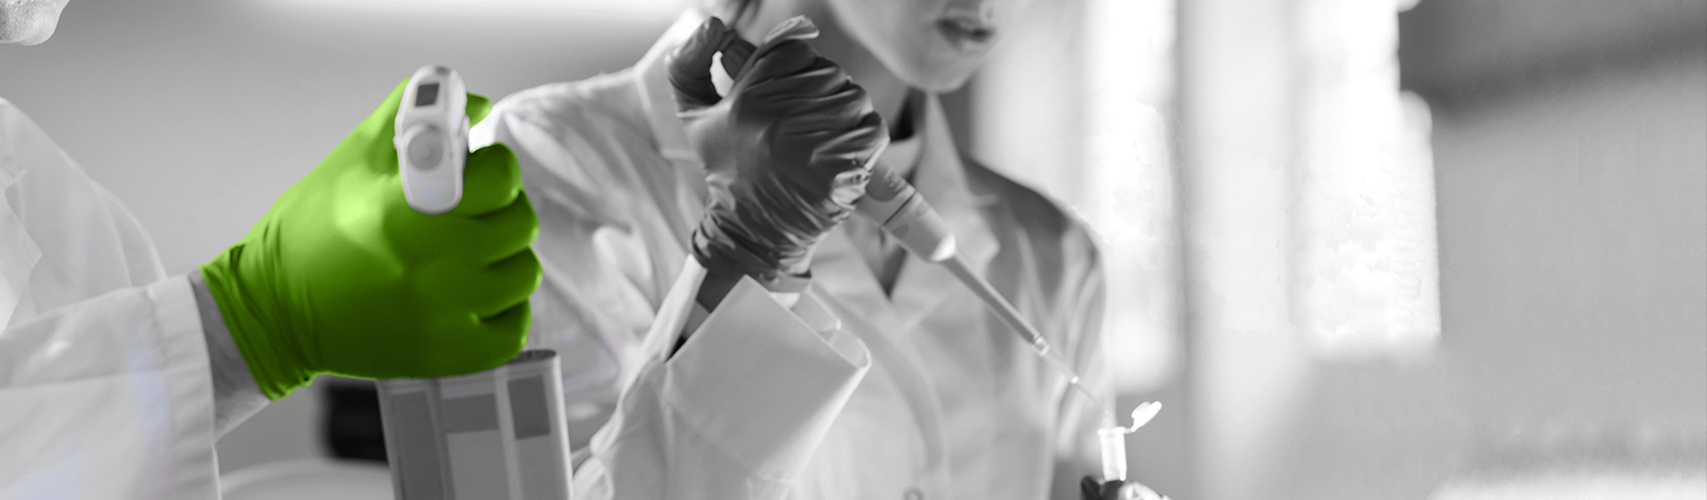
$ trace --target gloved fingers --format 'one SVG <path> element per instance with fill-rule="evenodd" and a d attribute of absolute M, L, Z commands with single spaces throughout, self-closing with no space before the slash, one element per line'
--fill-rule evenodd
<path fill-rule="evenodd" d="M 406 78 L 397 84 L 384 101 L 358 125 L 356 131 L 344 139 L 339 148 L 350 146 L 348 142 L 353 140 L 370 142 L 373 147 L 366 150 L 372 155 L 367 163 L 372 168 L 386 172 L 395 172 L 398 167 L 398 163 L 393 142 L 395 131 L 396 115 L 400 108 L 401 99 L 410 79 Z M 469 119 L 471 126 L 483 120 L 491 108 L 491 100 L 483 95 L 468 93 L 465 113 Z"/>
<path fill-rule="evenodd" d="M 676 96 L 678 111 L 687 111 L 716 104 L 720 99 L 716 91 L 710 71 L 710 66 L 714 55 L 732 38 L 739 39 L 738 35 L 717 17 L 710 17 L 696 30 L 690 38 L 675 50 L 669 63 L 668 77 Z"/>
<path fill-rule="evenodd" d="M 404 77 L 394 88 L 381 104 L 358 126 L 358 130 L 370 132 L 385 139 L 388 143 L 394 134 L 396 117 L 404 91 L 407 87 L 409 79 Z"/>
<path fill-rule="evenodd" d="M 426 373 L 415 375 L 409 378 L 457 376 L 475 373 L 498 367 L 512 360 L 526 347 L 527 331 L 531 318 L 527 304 L 524 302 L 501 315 L 505 319 L 499 327 L 487 318 L 477 317 L 468 320 L 474 328 L 458 328 L 455 337 L 438 339 L 449 345 L 437 346 L 428 356 Z"/>
<path fill-rule="evenodd" d="M 1119 480 L 1099 481 L 1094 477 L 1085 475 L 1080 484 L 1082 497 L 1086 500 L 1161 500 L 1162 498 L 1153 491 L 1139 483 Z"/>
<path fill-rule="evenodd" d="M 721 51 L 721 63 L 726 73 L 732 79 L 738 78 L 743 72 L 747 63 L 751 58 L 757 47 L 738 35 L 728 37 Z"/>
<path fill-rule="evenodd" d="M 816 38 L 820 35 L 820 32 L 812 21 L 805 16 L 797 15 L 785 20 L 772 28 L 762 39 L 761 51 L 765 46 L 790 40 L 806 40 Z"/>
<path fill-rule="evenodd" d="M 464 222 L 468 229 L 462 237 L 471 265 L 489 266 L 509 258 L 526 249 L 536 240 L 539 233 L 539 223 L 535 212 L 524 191 L 509 207 Z"/>
<path fill-rule="evenodd" d="M 803 40 L 816 38 L 819 33 L 815 25 L 808 19 L 803 16 L 797 16 L 784 21 L 772 29 L 765 38 L 762 45 L 756 46 L 737 35 L 728 38 L 721 50 L 723 54 L 722 63 L 727 74 L 733 79 L 738 79 L 746 73 L 754 54 L 761 50 L 770 51 L 773 46 L 789 40 Z"/>
<path fill-rule="evenodd" d="M 1106 500 L 1128 500 L 1122 494 L 1125 481 L 1115 480 L 1104 482 L 1101 489 L 1102 498 Z"/>
<path fill-rule="evenodd" d="M 525 249 L 479 270 L 477 274 L 456 292 L 473 299 L 472 307 L 479 318 L 497 317 L 519 303 L 524 303 L 537 290 L 543 279 L 541 265 L 535 253 L 530 249 Z"/>
<path fill-rule="evenodd" d="M 760 44 L 755 46 L 738 38 L 740 44 L 731 43 L 729 49 L 733 49 L 737 58 L 746 61 L 736 61 L 738 67 L 745 67 L 745 62 L 751 62 L 753 53 L 768 53 L 780 45 L 794 43 L 802 43 L 806 40 L 817 38 L 821 33 L 812 21 L 804 16 L 794 16 L 774 26 L 762 39 Z M 745 71 L 730 71 L 731 78 L 737 77 Z M 732 54 L 726 53 L 725 58 Z M 815 50 L 812 55 L 817 56 Z"/>
<path fill-rule="evenodd" d="M 867 166 L 867 162 L 888 146 L 888 133 L 881 116 L 869 109 L 848 108 L 851 104 L 826 107 L 813 106 L 795 111 L 781 121 L 772 129 L 779 143 L 811 145 L 811 150 L 795 153 L 806 156 L 794 156 L 791 160 L 808 162 L 811 171 L 823 172 L 824 167 L 833 172 Z M 868 106 L 863 98 L 853 102 L 860 106 Z M 776 156 L 792 156 L 783 151 L 775 151 Z M 851 165 L 843 160 L 854 160 Z"/>
<path fill-rule="evenodd" d="M 464 172 L 462 197 L 459 204 L 448 213 L 465 216 L 481 216 L 510 206 L 521 195 L 523 187 L 518 161 L 512 150 L 504 143 L 494 143 L 469 154 Z"/>
<path fill-rule="evenodd" d="M 775 44 L 767 44 L 756 49 L 737 76 L 731 75 L 734 80 L 730 93 L 731 96 L 746 96 L 748 88 L 771 80 L 795 75 L 810 68 L 821 59 L 815 50 L 805 41 L 789 39 Z"/>
<path fill-rule="evenodd" d="M 525 346 L 527 332 L 531 322 L 531 311 L 529 302 L 523 301 L 494 315 L 480 318 L 481 327 L 490 335 L 507 338 L 518 338 L 521 344 Z"/>
<path fill-rule="evenodd" d="M 862 89 L 850 83 L 845 83 L 838 89 L 826 94 L 810 97 L 789 97 L 776 100 L 764 106 L 774 108 L 763 112 L 763 116 L 776 116 L 778 133 L 797 134 L 820 132 L 838 132 L 862 127 L 871 116 L 876 115 Z M 881 117 L 876 121 L 881 125 Z"/>
<path fill-rule="evenodd" d="M 398 166 L 397 156 L 392 141 L 394 136 L 396 115 L 399 109 L 402 96 L 409 80 L 405 78 L 397 84 L 384 101 L 358 125 L 354 131 L 343 139 L 334 151 L 342 150 L 353 147 L 367 157 L 367 162 L 347 162 L 334 165 L 361 163 L 378 173 L 396 173 Z"/>
<path fill-rule="evenodd" d="M 813 103 L 836 95 L 852 84 L 851 79 L 846 73 L 829 61 L 821 58 L 789 75 L 749 82 L 731 94 L 742 100 L 739 105 L 743 111 L 763 107 L 778 107 L 791 110 L 800 103 Z"/>
<path fill-rule="evenodd" d="M 1086 476 L 1082 478 L 1080 485 L 1081 487 L 1081 496 L 1083 500 L 1103 500 L 1101 489 L 1101 482 L 1091 476 Z"/>
<path fill-rule="evenodd" d="M 1120 489 L 1118 498 L 1122 500 L 1167 500 L 1167 497 L 1161 495 L 1144 485 L 1136 482 L 1126 482 Z"/>
<path fill-rule="evenodd" d="M 479 94 L 466 93 L 466 108 L 465 113 L 468 118 L 471 127 L 481 122 L 490 112 L 492 104 L 489 98 Z"/>
<path fill-rule="evenodd" d="M 860 198 L 864 196 L 871 174 L 867 167 L 870 162 L 866 159 L 854 159 L 850 160 L 859 167 L 845 171 L 837 175 L 832 183 L 829 199 L 833 202 L 847 210 L 852 210 Z"/>

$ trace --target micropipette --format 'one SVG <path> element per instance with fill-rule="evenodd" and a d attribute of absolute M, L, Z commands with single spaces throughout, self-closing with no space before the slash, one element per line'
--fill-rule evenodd
<path fill-rule="evenodd" d="M 466 93 L 463 82 L 454 70 L 440 65 L 429 65 L 418 69 L 407 83 L 395 120 L 394 145 L 398 155 L 402 183 L 407 203 L 424 214 L 439 214 L 449 211 L 459 204 L 461 194 L 468 139 L 468 119 L 466 115 Z"/>
<path fill-rule="evenodd" d="M 1052 349 L 1047 340 L 1020 315 L 1013 305 L 972 269 L 957 254 L 954 236 L 942 219 L 913 187 L 892 170 L 875 161 L 871 165 L 871 178 L 864 197 L 856 204 L 856 212 L 876 222 L 905 249 L 924 260 L 942 265 L 986 304 L 1007 327 L 1021 337 L 1044 360 L 1067 377 L 1069 383 L 1097 407 L 1104 408 L 1102 401 L 1082 385 L 1079 377 L 1068 362 Z"/>
<path fill-rule="evenodd" d="M 877 223 L 907 251 L 928 262 L 943 265 L 985 303 L 1009 329 L 1019 335 L 1049 364 L 1066 376 L 1069 384 L 1090 400 L 1096 407 L 1109 411 L 1102 401 L 1083 386 L 1077 373 L 1017 311 L 1014 306 L 957 256 L 954 236 L 946 224 L 917 191 L 899 175 L 884 166 L 874 156 L 868 163 L 871 175 L 865 194 L 856 204 L 856 212 Z M 712 65 L 711 72 L 716 80 L 730 77 L 720 63 Z M 747 55 L 756 51 L 750 43 L 736 38 L 728 43 L 744 45 Z"/>
<path fill-rule="evenodd" d="M 572 498 L 569 445 L 561 383 L 561 361 L 553 350 L 525 350 L 509 363 L 486 371 L 456 377 L 376 380 L 394 494 L 398 500 L 521 499 L 536 500 L 565 500 Z M 433 215 L 449 212 L 459 204 L 468 149 L 467 93 L 457 72 L 438 64 L 420 67 L 406 84 L 395 120 L 393 144 L 398 157 L 401 182 L 407 203 L 418 212 Z"/>

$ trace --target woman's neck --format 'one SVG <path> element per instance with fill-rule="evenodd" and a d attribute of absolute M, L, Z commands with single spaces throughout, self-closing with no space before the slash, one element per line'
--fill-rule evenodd
<path fill-rule="evenodd" d="M 875 109 L 889 125 L 892 137 L 898 132 L 912 129 L 899 123 L 909 94 L 910 87 L 887 69 L 879 60 L 848 33 L 842 30 L 832 11 L 820 0 L 761 0 L 758 9 L 736 23 L 737 28 L 744 38 L 757 44 L 777 24 L 795 15 L 804 15 L 814 22 L 822 34 L 810 43 L 826 58 L 834 62 L 846 71 L 855 83 L 865 90 Z M 734 11 L 713 13 L 727 20 L 732 18 Z"/>

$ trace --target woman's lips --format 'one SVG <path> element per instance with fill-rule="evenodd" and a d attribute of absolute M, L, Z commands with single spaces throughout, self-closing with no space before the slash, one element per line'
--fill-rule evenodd
<path fill-rule="evenodd" d="M 938 29 L 951 44 L 963 50 L 979 50 L 987 48 L 994 39 L 994 30 L 988 26 L 976 20 L 963 17 L 947 17 L 938 20 L 936 24 Z"/>

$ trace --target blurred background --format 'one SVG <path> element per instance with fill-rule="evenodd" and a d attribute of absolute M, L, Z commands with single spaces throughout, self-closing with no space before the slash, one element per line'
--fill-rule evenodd
<path fill-rule="evenodd" d="M 1109 273 L 1108 350 L 1117 369 L 1122 411 L 1152 399 L 1166 403 L 1161 416 L 1127 441 L 1134 477 L 1177 499 L 1330 498 L 1701 498 L 1707 494 L 1707 0 L 1039 0 L 1022 28 L 968 87 L 946 99 L 962 145 L 975 156 L 1074 207 L 1099 232 Z M 80 0 L 69 3 L 55 38 L 40 47 L 0 46 L 0 94 L 30 114 L 98 181 L 124 201 L 153 235 L 169 273 L 186 273 L 236 239 L 414 68 L 433 61 L 458 68 L 472 90 L 496 98 L 533 86 L 619 70 L 635 62 L 683 7 L 679 0 Z M 272 406 L 218 443 L 222 471 L 332 453 L 321 427 L 338 383 L 326 380 Z"/>

